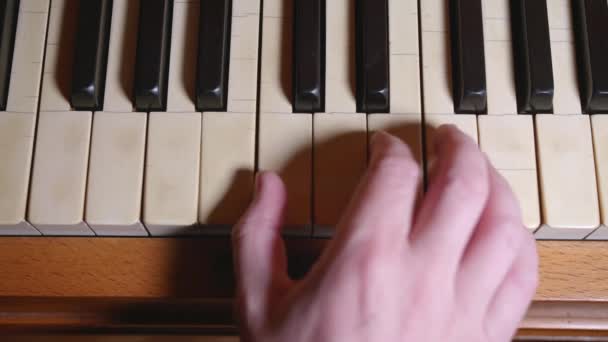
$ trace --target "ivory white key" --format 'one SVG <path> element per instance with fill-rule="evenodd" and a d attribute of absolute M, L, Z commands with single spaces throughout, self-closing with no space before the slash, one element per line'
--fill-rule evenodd
<path fill-rule="evenodd" d="M 167 104 L 167 111 L 172 112 L 195 112 L 194 94 L 196 71 L 196 59 L 198 39 L 198 30 L 199 8 L 200 4 L 199 0 L 179 0 L 174 2 L 171 36 L 171 41 Z"/>
<path fill-rule="evenodd" d="M 232 20 L 229 66 L 228 97 L 227 113 L 204 112 L 202 116 L 202 132 L 200 186 L 198 220 L 203 233 L 222 233 L 229 232 L 249 203 L 252 197 L 255 166 L 257 85 L 258 45 L 260 3 L 256 0 L 234 0 L 232 5 Z M 222 147 L 230 147 L 229 154 Z"/>
<path fill-rule="evenodd" d="M 483 0 L 484 36 L 487 83 L 488 115 L 479 115 L 478 120 L 480 147 L 488 156 L 493 165 L 509 183 L 519 202 L 525 226 L 533 230 L 540 226 L 540 212 L 536 166 L 534 129 L 532 116 L 518 115 L 511 31 L 510 0 Z"/>
<path fill-rule="evenodd" d="M 590 118 L 581 114 L 581 103 L 577 86 L 577 74 L 571 17 L 570 2 L 566 0 L 552 1 L 548 9 L 555 87 L 554 94 L 554 115 L 536 115 L 536 130 L 540 187 L 543 216 L 543 224 L 535 236 L 539 238 L 560 239 L 582 239 L 599 226 L 600 218 Z"/>
<path fill-rule="evenodd" d="M 132 112 L 132 100 L 133 76 L 137 30 L 137 15 L 140 1 L 122 0 L 114 0 L 112 12 L 113 17 L 110 36 L 104 107 L 106 111 L 94 113 L 91 143 L 85 216 L 85 220 L 97 235 L 129 236 L 148 235 L 141 221 L 141 210 L 147 117 L 145 113 Z"/>
<path fill-rule="evenodd" d="M 348 114 L 319 114 L 313 116 L 314 125 L 314 232 L 315 236 L 331 236 L 344 210 L 348 204 L 365 170 L 367 163 L 367 136 L 366 131 L 367 127 L 366 116 L 360 113 Z"/>
<path fill-rule="evenodd" d="M 8 97 L 7 102 L 7 112 L 0 113 L 0 160 L 4 160 L 0 171 L 0 235 L 37 235 L 41 234 L 26 221 L 26 206 L 28 193 L 38 102 L 38 94 L 42 70 L 49 4 L 48 0 L 22 0 L 20 3 Z"/>
<path fill-rule="evenodd" d="M 480 147 L 487 155 L 492 164 L 508 182 L 519 201 L 524 225 L 530 229 L 537 229 L 540 224 L 540 213 L 534 135 L 532 116 L 526 115 L 484 115 L 478 117 L 479 141 Z"/>
<path fill-rule="evenodd" d="M 91 114 L 87 112 L 40 112 L 38 120 L 38 128 L 30 194 L 28 218 L 29 222 L 45 235 L 94 235 L 84 221 L 84 207 L 87 165 L 88 164 L 91 120 Z"/>
<path fill-rule="evenodd" d="M 355 72 L 354 59 L 355 54 L 354 37 L 354 2 L 346 0 L 337 0 L 326 3 L 326 57 L 325 80 L 326 89 L 325 106 L 326 113 L 317 113 L 313 115 L 314 141 L 313 195 L 314 215 L 313 219 L 315 236 L 331 236 L 367 164 L 367 155 L 366 116 L 362 113 L 356 113 L 356 103 L 354 87 Z"/>
<path fill-rule="evenodd" d="M 270 170 L 278 172 L 287 187 L 287 206 L 285 218 L 285 233 L 289 235 L 309 235 L 311 226 L 312 172 L 312 115 L 308 114 L 278 113 L 261 113 L 259 120 L 258 155 L 259 170 L 264 171 Z"/>
<path fill-rule="evenodd" d="M 452 98 L 451 83 L 452 85 L 450 43 L 448 1 L 440 0 L 426 0 L 420 2 L 421 15 L 422 59 L 422 83 L 424 98 L 426 136 L 427 172 L 433 161 L 434 157 L 432 153 L 434 134 L 434 128 L 443 124 L 453 124 L 477 141 L 477 124 L 475 115 L 462 114 L 454 115 L 454 102 Z"/>
<path fill-rule="evenodd" d="M 228 113 L 204 112 L 202 118 L 202 135 L 200 181 L 200 190 L 198 214 L 198 221 L 203 227 L 203 233 L 229 232 L 231 227 L 236 223 L 252 199 L 254 174 L 255 150 L 255 113 Z"/>
<path fill-rule="evenodd" d="M 98 235 L 131 236 L 148 234 L 140 220 L 146 133 L 146 113 L 139 113 L 131 112 L 125 113 L 95 112 L 94 117 L 88 179 L 85 217 L 88 224 Z"/>
<path fill-rule="evenodd" d="M 286 222 L 287 227 L 286 234 L 306 235 L 310 234 L 312 215 L 311 209 L 312 193 L 312 173 L 313 121 L 312 114 L 292 113 L 292 105 L 289 97 L 292 91 L 291 62 L 292 11 L 293 7 L 292 0 L 266 0 L 263 4 L 262 37 L 260 93 L 260 108 L 258 138 L 258 170 L 270 170 L 278 172 L 286 184 L 288 195 Z"/>
<path fill-rule="evenodd" d="M 538 144 L 538 157 L 540 168 L 540 182 L 544 224 L 537 232 L 537 237 L 555 239 L 582 239 L 594 230 L 600 225 L 600 217 L 590 121 L 589 115 L 558 115 L 544 114 L 536 116 L 536 132 Z"/>
<path fill-rule="evenodd" d="M 591 234 L 587 239 L 600 240 L 608 240 L 608 117 L 604 114 L 596 114 L 591 117 L 591 121 L 593 137 L 593 141 L 595 154 L 595 163 L 599 196 L 601 220 L 601 227 Z"/>
<path fill-rule="evenodd" d="M 70 91 L 73 46 L 77 19 L 77 0 L 58 0 L 51 3 L 42 88 L 30 193 L 28 215 L 28 221 L 46 235 L 92 235 L 93 233 L 84 221 L 84 209 L 92 112 L 72 112 L 67 97 Z"/>
<path fill-rule="evenodd" d="M 155 112 L 149 114 L 147 144 L 147 151 L 145 167 L 144 200 L 144 207 L 143 211 L 144 223 L 151 235 L 160 236 L 186 234 L 193 234 L 198 232 L 197 226 L 199 187 L 200 149 L 201 135 L 201 113 L 159 113 Z"/>

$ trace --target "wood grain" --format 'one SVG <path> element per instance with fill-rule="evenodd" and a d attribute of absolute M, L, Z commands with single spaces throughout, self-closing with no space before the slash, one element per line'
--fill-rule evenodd
<path fill-rule="evenodd" d="M 235 329 L 232 314 L 233 279 L 230 243 L 227 238 L 43 238 L 7 237 L 0 240 L 0 327 L 20 326 L 61 327 L 153 327 L 157 329 L 164 327 Z M 538 241 L 541 281 L 535 301 L 521 327 L 528 329 L 608 330 L 608 249 L 605 242 Z M 290 272 L 295 279 L 303 275 L 322 251 L 326 240 L 287 240 Z"/>

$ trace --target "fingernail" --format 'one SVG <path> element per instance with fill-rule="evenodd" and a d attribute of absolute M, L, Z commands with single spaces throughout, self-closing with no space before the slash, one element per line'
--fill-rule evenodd
<path fill-rule="evenodd" d="M 263 179 L 262 181 L 264 171 L 259 171 L 261 172 L 256 173 L 254 181 L 254 198 L 257 198 L 261 192 Z"/>
<path fill-rule="evenodd" d="M 390 135 L 385 131 L 378 131 L 372 136 L 371 143 L 371 149 L 372 151 L 371 156 L 371 160 L 374 160 L 383 150 L 384 144 L 385 146 L 388 141 L 390 141 Z"/>

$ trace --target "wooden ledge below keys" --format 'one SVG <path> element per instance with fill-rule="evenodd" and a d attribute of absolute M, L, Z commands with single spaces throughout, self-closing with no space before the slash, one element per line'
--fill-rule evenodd
<path fill-rule="evenodd" d="M 235 331 L 232 313 L 233 280 L 230 242 L 225 238 L 124 238 L 0 237 L 0 268 L 2 275 L 0 286 L 0 331 L 27 329 L 77 332 L 109 329 L 113 331 L 128 329 L 155 330 L 214 332 L 218 328 L 230 333 Z M 589 334 L 590 329 L 608 332 L 608 250 L 604 242 L 578 241 L 538 241 L 541 281 L 535 300 L 522 326 L 527 333 L 544 329 L 577 331 L 579 335 Z M 324 240 L 289 239 L 287 243 L 291 273 L 295 278 L 304 273 L 326 245 Z"/>

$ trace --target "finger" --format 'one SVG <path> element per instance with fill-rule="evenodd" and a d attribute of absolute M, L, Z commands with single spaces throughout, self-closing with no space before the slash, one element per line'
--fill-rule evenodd
<path fill-rule="evenodd" d="M 402 245 L 405 241 L 411 225 L 415 202 L 419 189 L 421 177 L 420 165 L 416 162 L 408 146 L 399 139 L 384 132 L 377 132 L 372 139 L 372 150 L 370 163 L 338 226 L 337 239 L 355 245 L 362 241 L 385 238 L 393 241 L 397 241 Z"/>
<path fill-rule="evenodd" d="M 490 181 L 490 193 L 486 208 L 466 250 L 461 264 L 457 280 L 457 289 L 461 300 L 468 303 L 475 303 L 474 307 L 481 315 L 486 311 L 498 288 L 505 278 L 520 251 L 522 244 L 530 237 L 530 233 L 524 228 L 519 205 L 507 181 L 493 168 L 489 165 Z"/>
<path fill-rule="evenodd" d="M 512 337 L 518 328 L 527 311 L 536 291 L 538 284 L 538 256 L 534 239 L 530 237 L 526 240 L 509 272 L 494 297 L 488 309 L 485 320 L 485 330 L 488 337 L 497 337 L 490 340 L 500 340 L 499 337 Z"/>
<path fill-rule="evenodd" d="M 446 125 L 438 128 L 436 132 L 436 152 L 437 156 L 435 177 L 431 179 L 427 195 L 422 203 L 417 217 L 412 235 L 412 246 L 414 253 L 423 254 L 428 261 L 443 268 L 453 277 L 469 239 L 479 220 L 487 201 L 489 190 L 489 180 L 487 166 L 485 158 L 473 140 L 454 126 Z"/>
<path fill-rule="evenodd" d="M 286 202 L 286 192 L 284 184 L 280 178 L 274 173 L 265 172 L 258 175 L 256 181 L 254 198 L 250 206 L 233 230 L 232 236 L 236 276 L 239 291 L 247 311 L 255 317 L 262 314 L 260 310 L 265 310 L 268 294 L 274 290 L 287 287 L 290 283 L 286 268 L 286 261 L 285 246 L 280 234 Z"/>

